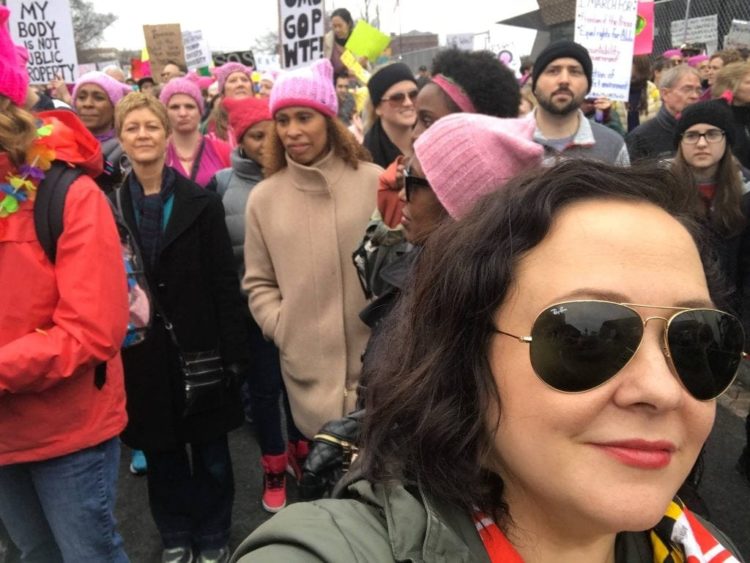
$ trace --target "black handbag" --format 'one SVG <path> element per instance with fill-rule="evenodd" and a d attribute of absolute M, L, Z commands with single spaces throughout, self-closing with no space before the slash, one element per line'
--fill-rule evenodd
<path fill-rule="evenodd" d="M 184 351 L 180 345 L 173 326 L 165 314 L 159 302 L 154 299 L 154 306 L 162 320 L 179 357 L 180 369 L 183 377 L 184 395 L 183 419 L 196 414 L 220 408 L 226 404 L 226 398 L 231 391 L 232 375 L 225 370 L 220 352 L 216 349 L 193 352 Z"/>
<path fill-rule="evenodd" d="M 184 380 L 185 399 L 183 413 L 184 417 L 216 409 L 226 404 L 225 399 L 228 390 L 229 382 L 223 366 L 222 358 L 216 349 L 203 352 L 179 352 L 182 372 Z M 173 329 L 169 331 L 173 333 Z"/>
<path fill-rule="evenodd" d="M 303 467 L 303 471 L 298 490 L 301 499 L 306 500 L 335 497 L 338 484 L 345 476 L 357 459 L 359 448 L 361 429 L 365 410 L 361 409 L 342 418 L 327 422 L 314 437 L 311 443 L 308 456 Z"/>

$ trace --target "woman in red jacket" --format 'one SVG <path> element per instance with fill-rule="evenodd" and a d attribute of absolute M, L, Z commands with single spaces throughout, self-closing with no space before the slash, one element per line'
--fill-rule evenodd
<path fill-rule="evenodd" d="M 18 65 L 6 25 L 10 11 L 0 5 L 0 239 L 0 490 L 0 517 L 25 561 L 127 561 L 113 515 L 119 454 L 118 436 L 126 424 L 122 368 L 119 351 L 128 321 L 128 298 L 119 239 L 108 203 L 92 178 L 101 172 L 102 155 L 98 143 L 72 112 L 47 112 L 36 117 L 23 109 L 28 81 L 26 71 Z M 65 203 L 63 231 L 58 241 L 55 264 L 49 261 L 36 236 L 33 197 L 53 159 L 82 169 L 86 172 L 71 184 Z"/>

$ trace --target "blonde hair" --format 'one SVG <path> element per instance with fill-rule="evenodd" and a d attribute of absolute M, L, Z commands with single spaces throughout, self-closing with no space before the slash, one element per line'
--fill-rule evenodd
<path fill-rule="evenodd" d="M 140 92 L 131 92 L 122 99 L 115 107 L 115 127 L 118 137 L 120 136 L 125 119 L 129 113 L 141 109 L 146 109 L 152 112 L 158 118 L 168 135 L 170 131 L 169 122 L 165 106 L 153 95 Z"/>
<path fill-rule="evenodd" d="M 344 160 L 351 167 L 356 170 L 360 161 L 371 162 L 372 158 L 368 150 L 361 145 L 350 131 L 337 119 L 324 116 L 327 126 L 327 134 L 328 144 L 337 156 Z M 266 177 L 270 176 L 287 166 L 286 151 L 276 131 L 272 134 L 267 136 L 264 147 L 264 166 L 263 170 Z"/>
<path fill-rule="evenodd" d="M 727 91 L 731 91 L 734 96 L 744 77 L 750 73 L 750 62 L 736 62 L 725 66 L 717 72 L 712 89 L 712 96 L 716 99 Z"/>
<path fill-rule="evenodd" d="M 228 113 L 221 102 L 224 96 L 220 96 L 215 99 L 214 105 L 205 123 L 205 129 L 207 133 L 210 126 L 213 123 L 216 136 L 225 141 L 229 140 L 228 129 L 229 122 L 228 119 Z"/>
<path fill-rule="evenodd" d="M 18 167 L 25 163 L 27 151 L 37 137 L 36 132 L 37 127 L 35 119 L 31 113 L 16 105 L 7 97 L 0 95 L 0 150 L 7 153 L 12 163 Z"/>

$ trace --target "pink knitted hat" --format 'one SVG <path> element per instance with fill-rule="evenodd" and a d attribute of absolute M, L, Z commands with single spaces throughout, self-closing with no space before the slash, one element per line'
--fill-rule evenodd
<path fill-rule="evenodd" d="M 422 134 L 415 143 L 415 153 L 436 196 L 452 218 L 458 219 L 468 212 L 480 197 L 502 187 L 515 176 L 542 163 L 543 148 L 532 140 L 536 121 L 527 119 L 500 118 L 479 114 L 455 113 L 442 118 Z"/>
<path fill-rule="evenodd" d="M 677 48 L 673 48 L 675 49 L 671 49 L 667 50 L 662 53 L 662 57 L 669 59 L 669 58 L 676 57 L 682 57 L 682 53 L 681 49 Z"/>
<path fill-rule="evenodd" d="M 75 84 L 73 90 L 72 97 L 75 102 L 79 88 L 85 84 L 95 84 L 104 90 L 113 106 L 114 106 L 126 95 L 132 91 L 132 88 L 126 84 L 121 83 L 103 72 L 99 71 L 92 71 L 82 75 Z"/>
<path fill-rule="evenodd" d="M 700 54 L 688 58 L 687 61 L 688 65 L 692 67 L 696 67 L 702 62 L 710 60 L 709 56 L 704 54 Z"/>
<path fill-rule="evenodd" d="M 249 128 L 259 122 L 272 119 L 269 109 L 268 100 L 257 98 L 248 97 L 239 99 L 231 98 L 225 98 L 221 103 L 227 111 L 230 125 L 239 143 Z"/>
<path fill-rule="evenodd" d="M 338 110 L 338 103 L 333 81 L 333 68 L 329 59 L 321 59 L 309 66 L 293 70 L 285 73 L 280 76 L 272 89 L 270 97 L 270 105 L 272 116 L 284 108 L 294 106 L 309 107 L 329 117 L 336 117 Z"/>
<path fill-rule="evenodd" d="M 240 72 L 246 74 L 250 80 L 252 80 L 251 76 L 254 69 L 251 68 L 236 62 L 229 62 L 215 69 L 214 73 L 218 82 L 219 92 L 223 93 L 226 81 L 230 75 L 236 72 Z"/>
<path fill-rule="evenodd" d="M 29 80 L 27 72 L 21 61 L 20 55 L 10 36 L 8 22 L 10 11 L 4 6 L 0 6 L 0 94 L 5 96 L 18 106 L 23 106 L 27 95 L 27 89 Z"/>
<path fill-rule="evenodd" d="M 204 103 L 202 94 L 198 85 L 190 79 L 185 77 L 171 79 L 163 88 L 160 94 L 159 98 L 164 106 L 168 106 L 170 100 L 174 95 L 183 94 L 193 98 L 197 105 L 201 114 L 204 112 Z"/>

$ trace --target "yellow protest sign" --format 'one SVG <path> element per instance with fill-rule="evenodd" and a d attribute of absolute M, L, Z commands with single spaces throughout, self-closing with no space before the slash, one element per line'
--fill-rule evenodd
<path fill-rule="evenodd" d="M 345 49 L 341 56 L 341 62 L 352 71 L 356 78 L 361 82 L 366 85 L 370 77 L 370 73 L 364 69 L 353 53 L 347 49 Z"/>
<path fill-rule="evenodd" d="M 390 42 L 390 37 L 363 20 L 359 20 L 344 47 L 359 57 L 367 57 L 373 64 Z"/>

